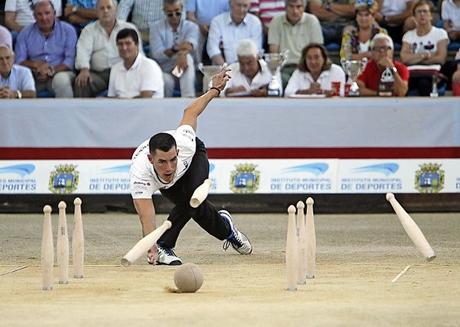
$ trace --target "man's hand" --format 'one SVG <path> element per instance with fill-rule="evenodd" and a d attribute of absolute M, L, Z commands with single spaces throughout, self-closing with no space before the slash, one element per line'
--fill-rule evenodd
<path fill-rule="evenodd" d="M 251 96 L 256 97 L 263 97 L 267 96 L 267 92 L 268 84 L 262 86 L 257 89 L 251 90 Z"/>
<path fill-rule="evenodd" d="M 176 57 L 176 66 L 183 72 L 188 68 L 187 61 L 187 52 L 179 51 Z"/>
<path fill-rule="evenodd" d="M 85 68 L 83 69 L 81 69 L 79 74 L 78 75 L 75 80 L 76 85 L 79 87 L 84 87 L 88 85 L 91 81 L 91 76 L 89 70 L 90 69 Z"/>
<path fill-rule="evenodd" d="M 156 243 L 155 245 L 153 245 L 151 249 L 148 250 L 147 255 L 147 260 L 149 264 L 154 265 L 155 265 L 158 257 L 158 251 Z"/>
<path fill-rule="evenodd" d="M 0 98 L 16 98 L 16 92 L 12 90 L 7 86 L 0 88 Z"/>
<path fill-rule="evenodd" d="M 212 87 L 214 87 L 220 90 L 221 91 L 224 89 L 227 82 L 230 78 L 229 74 L 230 70 L 228 67 L 223 67 L 221 71 L 217 74 L 213 76 L 212 77 Z"/>

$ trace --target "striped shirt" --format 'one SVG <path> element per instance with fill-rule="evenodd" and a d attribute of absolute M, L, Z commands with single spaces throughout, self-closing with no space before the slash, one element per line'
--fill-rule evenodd
<path fill-rule="evenodd" d="M 141 30 L 148 30 L 151 24 L 163 18 L 164 17 L 163 8 L 163 0 L 120 0 L 117 13 L 117 18 L 121 20 L 126 21 L 132 8 L 132 22 Z"/>
<path fill-rule="evenodd" d="M 257 15 L 265 26 L 268 26 L 274 17 L 277 17 L 285 12 L 285 0 L 251 0 L 251 6 L 249 11 L 254 14 Z"/>

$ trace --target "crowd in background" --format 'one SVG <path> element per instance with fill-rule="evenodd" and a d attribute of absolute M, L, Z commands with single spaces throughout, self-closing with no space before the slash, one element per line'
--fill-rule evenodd
<path fill-rule="evenodd" d="M 0 25 L 0 98 L 61 97 L 104 97 L 129 98 L 195 97 L 207 88 L 207 80 L 203 81 L 199 66 L 230 64 L 232 79 L 220 96 L 256 96 L 324 97 L 353 95 L 368 96 L 439 96 L 448 92 L 460 96 L 460 0 L 432 1 L 424 0 L 118 0 L 5 0 L 4 26 Z M 274 70 L 280 63 L 272 58 L 283 59 L 280 69 Z M 350 79 L 357 69 L 356 84 Z M 270 57 L 266 54 L 283 54 Z"/>

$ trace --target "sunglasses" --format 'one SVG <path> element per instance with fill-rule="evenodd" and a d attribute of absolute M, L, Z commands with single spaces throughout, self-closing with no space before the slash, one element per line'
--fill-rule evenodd
<path fill-rule="evenodd" d="M 180 17 L 182 14 L 182 12 L 180 11 L 177 11 L 173 12 L 168 12 L 166 13 L 167 17 L 171 17 L 169 18 L 176 16 L 176 17 Z"/>

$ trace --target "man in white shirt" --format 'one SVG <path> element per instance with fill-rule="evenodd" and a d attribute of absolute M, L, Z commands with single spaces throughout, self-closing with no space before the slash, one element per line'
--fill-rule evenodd
<path fill-rule="evenodd" d="M 151 56 L 160 66 L 163 72 L 163 76 L 165 83 L 165 97 L 172 97 L 176 82 L 178 79 L 182 97 L 195 97 L 195 70 L 194 57 L 196 57 L 196 49 L 198 45 L 199 35 L 199 30 L 198 25 L 185 19 L 183 4 L 182 0 L 164 0 L 164 10 L 165 18 L 155 23 L 151 26 L 150 37 L 150 44 Z"/>
<path fill-rule="evenodd" d="M 139 37 L 136 30 L 130 28 L 126 28 L 118 32 L 116 39 L 118 51 L 122 61 L 114 65 L 111 70 L 109 82 L 108 96 L 120 98 L 163 98 L 164 94 L 164 84 L 161 69 L 155 61 L 144 56 L 139 49 Z"/>
<path fill-rule="evenodd" d="M 212 19 L 207 42 L 207 51 L 211 60 L 214 65 L 221 65 L 225 62 L 229 64 L 233 63 L 237 61 L 235 46 L 239 40 L 247 38 L 253 39 L 257 45 L 258 49 L 262 49 L 262 41 L 263 35 L 261 22 L 255 15 L 248 13 L 250 6 L 250 0 L 230 0 L 230 11 L 219 15 Z"/>
<path fill-rule="evenodd" d="M 34 78 L 30 69 L 26 67 L 14 64 L 15 57 L 12 49 L 6 44 L 0 44 L 0 98 L 16 99 L 27 98 L 34 98 L 36 95 Z"/>
<path fill-rule="evenodd" d="M 97 0 L 96 9 L 98 20 L 86 26 L 83 30 L 78 40 L 75 67 L 79 72 L 75 80 L 74 93 L 74 97 L 94 97 L 108 88 L 109 81 L 110 69 L 113 65 L 121 61 L 117 48 L 115 39 L 118 32 L 125 28 L 137 29 L 133 24 L 116 19 L 116 0 Z"/>
<path fill-rule="evenodd" d="M 250 39 L 243 39 L 238 44 L 236 51 L 238 58 L 238 62 L 230 65 L 232 79 L 227 84 L 224 90 L 224 95 L 228 97 L 233 96 L 246 96 L 263 97 L 267 96 L 267 88 L 272 79 L 272 75 L 265 61 L 259 58 L 258 50 L 256 44 Z M 279 92 L 282 93 L 281 88 L 281 81 L 278 75 L 277 77 L 280 88 Z"/>
<path fill-rule="evenodd" d="M 153 193 L 158 190 L 175 205 L 168 217 L 173 226 L 164 233 L 148 253 L 148 263 L 153 264 L 180 265 L 183 261 L 176 256 L 173 250 L 180 232 L 187 222 L 192 218 L 204 229 L 219 240 L 225 240 L 224 247 L 225 251 L 230 245 L 241 254 L 250 254 L 252 250 L 252 245 L 246 236 L 237 230 L 232 221 L 231 215 L 225 210 L 217 211 L 213 204 L 206 199 L 196 208 L 192 208 L 189 203 L 192 195 L 196 188 L 202 184 L 209 174 L 209 165 L 206 148 L 202 141 L 196 137 L 197 118 L 205 109 L 209 102 L 223 90 L 229 78 L 227 70 L 223 70 L 212 78 L 212 87 L 204 94 L 192 102 L 186 109 L 177 129 L 156 134 L 142 143 L 133 154 L 130 175 L 131 195 L 142 226 L 143 236 L 147 235 L 155 229 L 155 211 L 152 199 Z"/>

